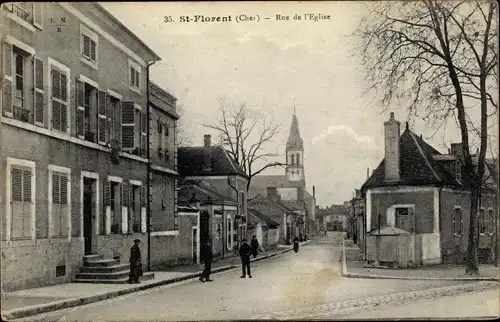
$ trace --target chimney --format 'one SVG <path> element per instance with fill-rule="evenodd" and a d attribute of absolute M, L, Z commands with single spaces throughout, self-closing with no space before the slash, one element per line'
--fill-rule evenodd
<path fill-rule="evenodd" d="M 456 156 L 457 158 L 462 159 L 462 154 L 463 156 L 462 149 L 462 143 L 451 143 L 451 149 L 450 147 L 451 154 Z"/>
<path fill-rule="evenodd" d="M 204 137 L 204 166 L 205 170 L 211 170 L 211 135 L 207 134 L 205 134 Z"/>
<path fill-rule="evenodd" d="M 393 111 L 390 114 L 390 119 L 384 123 L 385 143 L 385 181 L 398 181 L 400 177 L 400 122 L 396 120 Z"/>
<path fill-rule="evenodd" d="M 313 184 L 313 199 L 315 199 L 315 187 Z"/>

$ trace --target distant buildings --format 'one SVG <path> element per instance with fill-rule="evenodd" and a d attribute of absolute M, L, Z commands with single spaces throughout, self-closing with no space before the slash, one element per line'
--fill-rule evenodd
<path fill-rule="evenodd" d="M 334 205 L 328 206 L 324 208 L 316 207 L 316 216 L 321 226 L 320 226 L 322 230 L 335 231 L 347 231 L 347 220 L 349 208 L 345 205 Z"/>

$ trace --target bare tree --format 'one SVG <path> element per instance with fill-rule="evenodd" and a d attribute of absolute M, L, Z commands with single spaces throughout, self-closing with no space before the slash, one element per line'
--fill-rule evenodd
<path fill-rule="evenodd" d="M 498 105 L 496 89 L 498 78 L 497 49 L 497 28 L 494 18 L 496 3 L 492 1 L 467 0 L 463 1 L 422 0 L 418 1 L 384 2 L 370 3 L 369 13 L 363 19 L 353 35 L 362 42 L 357 50 L 360 54 L 362 64 L 365 68 L 368 83 L 367 92 L 382 93 L 381 103 L 385 110 L 394 103 L 407 104 L 410 118 L 421 118 L 440 127 L 449 119 L 455 119 L 461 134 L 464 173 L 471 183 L 467 186 L 471 192 L 470 225 L 465 270 L 467 274 L 478 274 L 477 251 L 477 217 L 485 169 L 485 158 L 488 142 L 488 118 L 497 112 Z M 476 136 L 479 143 L 479 152 L 477 156 L 477 165 L 471 154 L 471 141 Z"/>
<path fill-rule="evenodd" d="M 269 159 L 277 156 L 277 153 L 267 152 L 268 144 L 273 143 L 273 139 L 280 131 L 280 125 L 275 123 L 269 116 L 252 113 L 244 102 L 238 105 L 227 102 L 225 98 L 219 98 L 219 104 L 220 116 L 214 124 L 203 123 L 204 126 L 217 132 L 221 143 L 235 161 L 249 177 L 247 185 L 247 192 L 250 185 L 252 178 L 267 169 L 278 166 L 284 166 L 284 163 L 268 161 Z"/>
<path fill-rule="evenodd" d="M 187 124 L 184 120 L 183 118 L 184 114 L 184 109 L 183 105 L 177 105 L 176 110 L 176 111 L 180 118 L 179 119 L 176 123 L 176 127 L 175 130 L 176 134 L 176 138 L 178 146 L 188 146 L 192 144 L 192 140 L 190 136 L 189 136 Z"/>

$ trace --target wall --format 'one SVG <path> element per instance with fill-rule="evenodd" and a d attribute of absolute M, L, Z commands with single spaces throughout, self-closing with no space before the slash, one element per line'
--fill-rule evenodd
<path fill-rule="evenodd" d="M 178 234 L 162 236 L 151 236 L 151 266 L 152 270 L 179 264 L 189 264 L 193 263 L 192 244 L 193 240 L 192 231 L 192 227 L 197 225 L 197 213 L 192 214 L 181 214 L 179 217 L 179 229 Z"/>
<path fill-rule="evenodd" d="M 297 192 L 297 188 L 277 188 L 278 195 L 280 196 L 281 200 L 292 201 L 293 201 L 297 200 L 298 196 Z"/>
<path fill-rule="evenodd" d="M 80 239 L 75 239 L 70 242 L 66 242 L 54 244 L 51 240 L 43 239 L 44 240 L 30 241 L 1 242 L 2 262 L 2 291 L 9 292 L 21 289 L 31 288 L 61 283 L 69 283 L 80 267 L 83 254 L 83 243 Z M 66 274 L 60 277 L 56 277 L 56 265 L 66 265 Z"/>
<path fill-rule="evenodd" d="M 153 172 L 150 189 L 151 197 L 151 202 L 150 206 L 152 231 L 168 231 L 175 230 L 174 220 L 175 210 L 175 178 L 159 172 Z"/>
<path fill-rule="evenodd" d="M 414 204 L 415 208 L 414 212 L 416 229 L 416 233 L 433 233 L 434 217 L 434 206 L 433 202 L 434 198 L 434 193 L 431 191 L 427 192 L 400 192 L 396 190 L 391 190 L 381 193 L 371 193 L 371 228 L 370 230 L 378 228 L 378 214 L 380 214 L 380 226 L 383 227 L 387 224 L 387 209 L 393 205 L 398 204 Z"/>

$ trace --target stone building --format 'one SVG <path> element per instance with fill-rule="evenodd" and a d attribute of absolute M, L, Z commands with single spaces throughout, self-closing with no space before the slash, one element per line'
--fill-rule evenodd
<path fill-rule="evenodd" d="M 2 80 L 2 111 L 0 133 L 1 181 L 2 286 L 5 291 L 56 283 L 69 282 L 82 265 L 82 257 L 87 254 L 98 254 L 122 263 L 127 263 L 130 246 L 136 238 L 146 243 L 145 192 L 144 188 L 147 177 L 146 141 L 147 65 L 161 59 L 127 28 L 97 3 L 8 3 L 1 6 Z M 58 20 L 60 26 L 53 26 L 52 19 Z M 143 256 L 147 257 L 147 249 L 143 249 Z"/>
<path fill-rule="evenodd" d="M 204 146 L 186 147 L 179 147 L 179 172 L 182 177 L 179 198 L 183 198 L 183 202 L 192 205 L 198 205 L 200 209 L 200 226 L 199 230 L 201 241 L 210 240 L 214 251 L 215 256 L 224 256 L 235 252 L 239 242 L 246 233 L 247 196 L 246 189 L 248 177 L 223 147 L 219 145 L 211 145 L 211 135 L 204 135 Z"/>
<path fill-rule="evenodd" d="M 463 263 L 468 241 L 470 198 L 468 187 L 470 183 L 462 168 L 461 144 L 452 144 L 448 154 L 442 154 L 424 141 L 422 137 L 411 131 L 408 127 L 400 135 L 400 124 L 391 112 L 389 120 L 384 123 L 385 135 L 385 157 L 362 187 L 366 203 L 366 256 L 368 261 L 382 262 L 391 257 L 395 261 L 401 247 L 409 248 L 403 263 L 392 263 L 412 266 L 443 263 Z M 498 189 L 495 180 L 490 176 L 492 168 L 489 164 L 486 168 L 485 181 L 481 195 L 478 228 L 479 242 L 478 249 L 480 262 L 491 262 L 493 257 L 497 203 L 495 197 Z M 399 239 L 404 243 L 398 246 L 394 242 Z M 473 156 L 476 163 L 477 158 Z"/>

